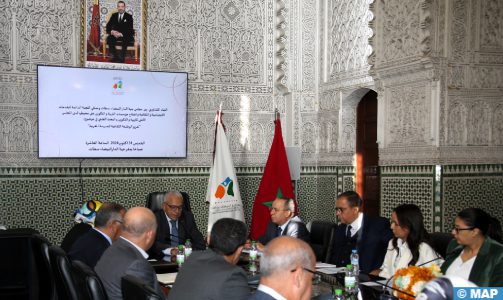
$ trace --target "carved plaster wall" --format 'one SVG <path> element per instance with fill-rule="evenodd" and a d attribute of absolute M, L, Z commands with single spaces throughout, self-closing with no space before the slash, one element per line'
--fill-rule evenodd
<path fill-rule="evenodd" d="M 503 149 L 501 145 L 501 130 L 497 120 L 503 103 L 502 81 L 503 65 L 503 3 L 499 1 L 461 1 L 457 0 L 443 1 L 387 1 L 377 0 L 370 6 L 376 18 L 370 23 L 376 34 L 370 41 L 375 50 L 369 61 L 372 66 L 371 73 L 379 89 L 379 122 L 385 126 L 379 126 L 380 165 L 435 163 L 495 163 L 503 161 Z"/>

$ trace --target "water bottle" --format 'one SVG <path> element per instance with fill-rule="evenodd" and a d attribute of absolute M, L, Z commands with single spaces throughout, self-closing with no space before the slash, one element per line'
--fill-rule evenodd
<path fill-rule="evenodd" d="M 256 241 L 252 241 L 251 243 L 251 247 L 249 253 L 249 258 L 250 262 L 255 262 L 257 259 L 258 249 L 257 251 Z"/>
<path fill-rule="evenodd" d="M 249 271 L 250 272 L 252 276 L 256 274 L 258 270 L 257 265 L 255 261 L 250 261 L 250 263 L 248 267 Z"/>
<path fill-rule="evenodd" d="M 343 300 L 346 298 L 344 298 L 342 289 L 335 289 L 334 287 L 334 291 L 333 298 L 335 300 Z"/>
<path fill-rule="evenodd" d="M 190 239 L 187 239 L 185 243 L 184 251 L 185 257 L 186 258 L 187 258 L 191 255 L 192 251 L 192 245 L 190 241 Z"/>
<path fill-rule="evenodd" d="M 183 264 L 185 260 L 184 251 L 184 247 L 183 245 L 179 245 L 178 248 L 178 252 L 176 256 L 176 261 L 178 266 L 181 267 Z"/>
<path fill-rule="evenodd" d="M 359 271 L 359 256 L 357 250 L 358 249 L 353 249 L 350 257 L 351 263 L 353 267 L 353 271 L 356 278 L 358 281 Z"/>
<path fill-rule="evenodd" d="M 356 279 L 355 275 L 353 271 L 353 268 L 351 264 L 347 264 L 346 271 L 344 279 L 344 288 L 345 286 L 346 299 L 351 299 L 355 298 L 357 289 L 356 288 Z"/>

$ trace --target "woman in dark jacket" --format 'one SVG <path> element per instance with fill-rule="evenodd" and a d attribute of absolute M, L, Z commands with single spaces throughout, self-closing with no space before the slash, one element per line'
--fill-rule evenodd
<path fill-rule="evenodd" d="M 468 280 L 480 286 L 503 286 L 503 245 L 497 242 L 490 237 L 493 233 L 494 228 L 490 225 L 492 220 L 491 216 L 482 210 L 477 208 L 467 208 L 458 213 L 452 233 L 454 238 L 448 246 L 446 258 L 445 262 L 442 266 L 442 272 L 447 275 L 455 275 Z"/>

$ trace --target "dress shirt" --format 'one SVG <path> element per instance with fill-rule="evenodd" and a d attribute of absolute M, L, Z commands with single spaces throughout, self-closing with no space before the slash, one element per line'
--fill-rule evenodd
<path fill-rule="evenodd" d="M 257 290 L 259 290 L 271 296 L 277 300 L 287 300 L 287 299 L 273 289 L 263 284 L 259 284 Z"/>
<path fill-rule="evenodd" d="M 357 218 L 350 224 L 347 225 L 351 226 L 351 236 L 354 236 L 360 229 L 362 224 L 363 218 L 363 213 L 359 213 Z"/>
<path fill-rule="evenodd" d="M 112 242 L 112 239 L 107 235 L 98 229 L 94 228 L 91 229 L 98 231 L 96 232 L 99 232 L 103 237 L 107 238 L 106 239 L 110 244 L 111 246 Z"/>
<path fill-rule="evenodd" d="M 477 256 L 475 256 L 471 258 L 464 262 L 462 261 L 461 256 L 464 253 L 462 252 L 452 263 L 447 270 L 445 274 L 446 275 L 450 275 L 457 276 L 464 279 L 469 281 L 469 276 L 473 267 L 475 261 Z"/>
<path fill-rule="evenodd" d="M 120 238 L 121 238 L 129 243 L 135 247 L 142 255 L 145 259 L 148 259 L 149 255 L 141 248 L 136 245 L 136 244 L 125 238 L 121 236 Z"/>

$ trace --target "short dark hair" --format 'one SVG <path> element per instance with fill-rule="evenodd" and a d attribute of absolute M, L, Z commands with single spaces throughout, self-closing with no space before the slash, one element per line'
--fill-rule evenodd
<path fill-rule="evenodd" d="M 209 248 L 213 249 L 217 253 L 225 255 L 230 255 L 234 253 L 239 247 L 245 244 L 247 236 L 247 228 L 245 224 L 241 221 L 230 218 L 223 218 L 215 222 L 211 230 Z"/>
<path fill-rule="evenodd" d="M 104 203 L 100 208 L 96 215 L 95 222 L 94 221 L 95 227 L 99 228 L 107 226 L 108 223 L 113 220 L 117 220 L 122 221 L 122 219 L 121 212 L 126 210 L 125 209 L 122 205 L 112 202 L 108 202 L 110 203 Z"/>
<path fill-rule="evenodd" d="M 345 198 L 347 201 L 350 207 L 362 207 L 363 202 L 359 194 L 354 191 L 347 191 L 342 193 L 337 196 L 337 200 L 340 199 Z"/>
<path fill-rule="evenodd" d="M 121 3 L 124 4 L 125 7 L 126 5 L 125 1 L 120 0 L 120 1 L 117 2 L 117 5 Z"/>

